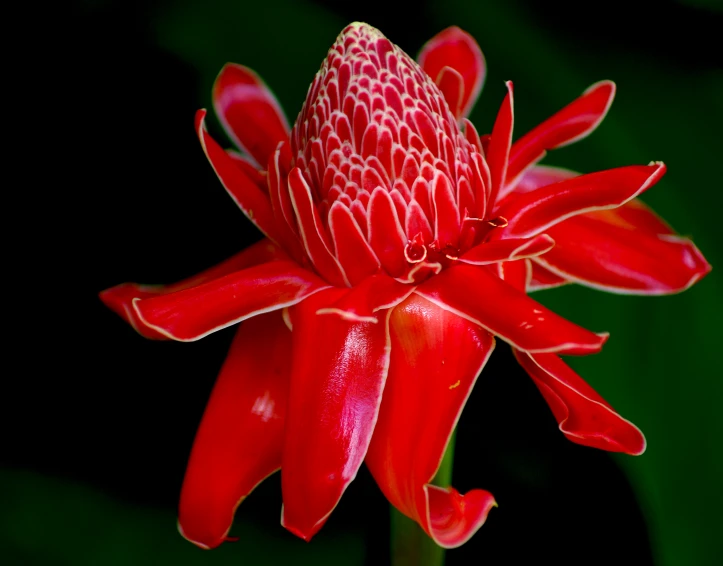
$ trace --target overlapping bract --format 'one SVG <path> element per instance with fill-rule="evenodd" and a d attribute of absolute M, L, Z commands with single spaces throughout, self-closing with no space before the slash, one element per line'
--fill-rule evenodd
<path fill-rule="evenodd" d="M 371 26 L 355 23 L 342 31 L 312 84 L 292 131 L 270 91 L 252 70 L 231 63 L 222 70 L 213 89 L 215 111 L 241 153 L 223 150 L 204 128 L 205 110 L 197 114 L 196 127 L 201 144 L 219 179 L 243 212 L 267 238 L 197 277 L 163 288 L 126 283 L 102 292 L 101 298 L 145 337 L 189 341 L 242 321 L 197 433 L 181 495 L 179 527 L 185 537 L 206 549 L 225 541 L 237 506 L 269 473 L 282 469 L 283 526 L 308 541 L 323 525 L 364 461 L 388 499 L 444 547 L 460 546 L 482 525 L 495 501 L 489 492 L 475 489 L 463 495 L 452 488 L 431 485 L 452 432 L 477 377 L 493 350 L 496 336 L 508 342 L 550 406 L 562 432 L 575 443 L 639 455 L 646 447 L 641 431 L 618 414 L 558 357 L 599 351 L 607 335 L 592 333 L 554 314 L 528 296 L 528 292 L 573 282 L 615 292 L 658 294 L 682 292 L 711 269 L 692 242 L 678 235 L 636 198 L 664 175 L 664 165 L 631 166 L 585 175 L 537 165 L 547 151 L 585 137 L 600 123 L 614 98 L 614 84 L 604 80 L 513 144 L 513 88 L 511 82 L 490 135 L 480 136 L 466 117 L 483 85 L 486 63 L 474 39 L 454 26 L 425 44 L 416 63 Z"/>

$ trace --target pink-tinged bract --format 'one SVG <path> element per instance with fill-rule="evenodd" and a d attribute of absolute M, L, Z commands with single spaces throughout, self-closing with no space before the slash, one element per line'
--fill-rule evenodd
<path fill-rule="evenodd" d="M 548 151 L 586 137 L 603 120 L 616 90 L 611 81 L 601 81 L 530 132 L 514 142 L 514 90 L 511 81 L 489 135 L 480 135 L 467 117 L 483 85 L 487 64 L 474 38 L 453 26 L 426 42 L 416 62 L 373 27 L 355 22 L 341 32 L 313 81 L 292 129 L 263 79 L 245 66 L 227 64 L 213 86 L 213 106 L 236 149 L 224 150 L 205 130 L 205 109 L 197 113 L 195 127 L 204 152 L 231 198 L 266 237 L 259 243 L 195 277 L 170 286 L 119 285 L 102 292 L 101 299 L 146 338 L 192 341 L 231 325 L 241 323 L 197 433 L 180 496 L 179 531 L 198 546 L 212 548 L 227 540 L 236 507 L 264 478 L 280 468 L 283 500 L 282 525 L 307 541 L 323 526 L 364 461 L 391 504 L 418 523 L 438 545 L 449 548 L 465 543 L 485 521 L 496 501 L 489 492 L 478 488 L 465 493 L 431 484 L 473 385 L 495 347 L 495 337 L 507 341 L 549 405 L 562 433 L 577 444 L 638 455 L 646 449 L 642 432 L 620 415 L 563 362 L 560 356 L 597 353 L 608 338 L 558 316 L 528 296 L 529 292 L 573 282 L 618 293 L 663 294 L 683 291 L 711 269 L 691 240 L 679 236 L 637 198 L 665 174 L 663 163 L 629 166 L 583 175 L 538 164 Z"/>

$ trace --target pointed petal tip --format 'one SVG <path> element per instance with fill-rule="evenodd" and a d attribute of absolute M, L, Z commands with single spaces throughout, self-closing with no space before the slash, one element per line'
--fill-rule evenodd
<path fill-rule="evenodd" d="M 318 532 L 327 520 L 328 515 L 310 526 L 304 527 L 295 525 L 293 521 L 289 521 L 285 512 L 285 506 L 282 504 L 281 518 L 280 525 L 294 535 L 308 543 Z"/>

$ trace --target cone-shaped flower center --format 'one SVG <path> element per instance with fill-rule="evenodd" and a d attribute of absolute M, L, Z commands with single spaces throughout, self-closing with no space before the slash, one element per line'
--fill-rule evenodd
<path fill-rule="evenodd" d="M 305 102 L 290 136 L 294 166 L 299 167 L 310 187 L 324 227 L 328 232 L 331 206 L 346 207 L 386 270 L 396 277 L 403 274 L 383 257 L 396 238 L 404 241 L 396 249 L 405 267 L 424 261 L 450 261 L 474 243 L 461 235 L 466 219 L 477 219 L 485 212 L 484 160 L 476 146 L 465 138 L 438 87 L 417 63 L 375 29 L 365 24 L 355 23 L 347 27 L 337 39 L 311 85 Z M 381 251 L 379 240 L 393 240 Z M 374 230 L 384 230 L 384 237 L 375 237 Z"/>

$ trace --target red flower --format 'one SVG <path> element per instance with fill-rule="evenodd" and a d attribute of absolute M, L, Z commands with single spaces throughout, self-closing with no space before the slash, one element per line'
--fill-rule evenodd
<path fill-rule="evenodd" d="M 632 166 L 579 176 L 566 171 L 534 166 L 548 150 L 582 138 L 598 126 L 610 104 L 615 86 L 602 82 L 512 145 L 512 83 L 490 135 L 481 138 L 466 117 L 481 88 L 486 67 L 477 43 L 458 28 L 447 29 L 424 46 L 417 64 L 370 25 L 352 23 L 336 40 L 309 90 L 307 99 L 291 132 L 274 97 L 254 71 L 230 63 L 220 73 L 213 90 L 214 107 L 229 135 L 243 152 L 225 151 L 205 132 L 203 110 L 196 115 L 196 127 L 203 149 L 227 191 L 266 239 L 191 279 L 164 288 L 127 283 L 102 292 L 101 298 L 145 337 L 190 341 L 242 321 L 199 428 L 181 494 L 179 527 L 186 538 L 207 549 L 226 539 L 236 506 L 270 473 L 282 469 L 283 526 L 306 540 L 319 531 L 364 460 L 387 498 L 445 548 L 461 545 L 481 526 L 495 501 L 490 493 L 476 489 L 464 494 L 430 485 L 463 406 L 498 337 L 508 342 L 547 400 L 564 434 L 577 443 L 639 455 L 646 446 L 640 430 L 617 414 L 557 356 L 598 352 L 606 338 L 567 322 L 527 296 L 528 291 L 572 281 L 621 292 L 662 293 L 682 291 L 710 269 L 691 241 L 680 237 L 635 198 L 663 176 L 664 165 Z"/>

